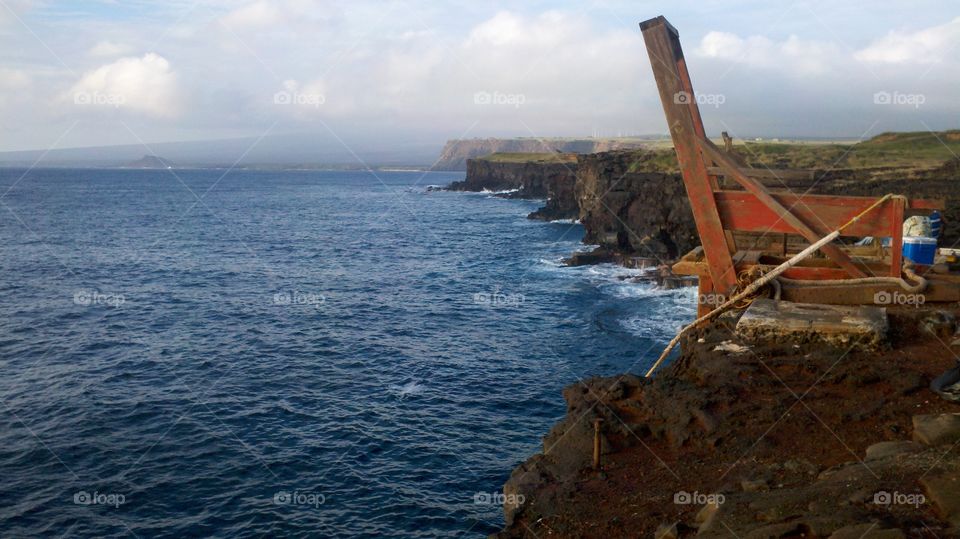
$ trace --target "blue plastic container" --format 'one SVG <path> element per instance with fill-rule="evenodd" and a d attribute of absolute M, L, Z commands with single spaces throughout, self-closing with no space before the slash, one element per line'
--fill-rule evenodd
<path fill-rule="evenodd" d="M 914 236 L 907 236 L 903 238 L 903 256 L 917 264 L 933 265 L 937 247 L 937 238 Z"/>
<path fill-rule="evenodd" d="M 942 226 L 942 220 L 939 211 L 934 210 L 929 216 L 930 223 L 931 227 L 931 237 L 936 238 L 940 238 L 940 233 Z"/>

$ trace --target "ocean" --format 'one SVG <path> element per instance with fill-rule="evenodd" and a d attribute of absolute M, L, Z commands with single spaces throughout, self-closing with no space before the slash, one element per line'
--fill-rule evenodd
<path fill-rule="evenodd" d="M 3 536 L 192 537 L 402 537 L 481 536 L 498 530 L 504 520 L 496 498 L 513 467 L 540 450 L 540 439 L 565 412 L 561 388 L 590 376 L 644 372 L 679 327 L 694 317 L 695 290 L 664 291 L 625 280 L 639 272 L 609 265 L 567 268 L 559 261 L 583 246 L 581 225 L 526 220 L 541 202 L 498 198 L 485 193 L 428 192 L 427 187 L 462 179 L 463 173 L 179 170 L 1 169 L 0 174 L 0 428 L 0 532 Z"/>

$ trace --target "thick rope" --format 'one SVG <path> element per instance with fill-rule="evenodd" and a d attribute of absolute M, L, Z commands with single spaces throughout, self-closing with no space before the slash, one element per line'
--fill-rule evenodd
<path fill-rule="evenodd" d="M 899 195 L 887 194 L 879 199 L 870 206 L 836 230 L 806 248 L 769 272 L 760 277 L 747 287 L 707 314 L 681 329 L 678 333 L 669 343 L 658 359 L 644 376 L 648 379 L 663 362 L 685 334 L 707 321 L 717 317 L 730 308 L 758 291 L 767 284 L 775 281 L 782 274 L 813 254 L 822 247 L 839 237 L 843 230 L 857 222 L 865 215 L 891 198 L 904 198 Z M 846 285 L 882 283 L 896 283 L 910 291 L 923 290 L 926 286 L 926 281 L 911 271 L 907 274 L 919 283 L 915 285 L 907 284 L 903 279 L 892 277 L 877 277 L 861 279 L 840 280 Z M 833 280 L 827 281 L 806 281 L 811 283 L 832 282 Z M 774 286 L 779 298 L 779 283 Z M 790 284 L 791 280 L 780 278 L 786 284 Z M 796 283 L 807 283 L 802 281 L 792 281 Z"/>

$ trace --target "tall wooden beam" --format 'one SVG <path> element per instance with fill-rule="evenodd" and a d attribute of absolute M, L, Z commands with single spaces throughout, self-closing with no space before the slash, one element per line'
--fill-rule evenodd
<path fill-rule="evenodd" d="M 640 24 L 669 129 L 671 134 L 698 231 L 706 256 L 715 291 L 729 295 L 736 288 L 737 278 L 730 252 L 731 248 L 721 222 L 713 193 L 718 188 L 716 179 L 708 174 L 707 167 L 696 142 L 697 138 L 705 138 L 704 129 L 677 32 L 664 17 L 660 16 Z"/>

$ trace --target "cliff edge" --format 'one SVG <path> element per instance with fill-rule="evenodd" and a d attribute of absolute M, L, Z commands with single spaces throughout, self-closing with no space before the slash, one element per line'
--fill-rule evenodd
<path fill-rule="evenodd" d="M 641 148 L 644 144 L 643 139 L 623 138 L 592 138 L 586 139 L 552 138 L 486 138 L 482 139 L 461 139 L 451 140 L 446 143 L 437 162 L 433 165 L 432 170 L 451 171 L 467 171 L 468 160 L 480 158 L 496 153 L 520 153 L 537 154 L 558 152 L 563 153 L 583 154 L 622 149 Z"/>
<path fill-rule="evenodd" d="M 651 380 L 630 375 L 581 381 L 564 389 L 568 415 L 543 438 L 543 451 L 517 467 L 504 487 L 506 527 L 497 537 L 734 537 L 751 538 L 782 537 L 957 537 L 960 524 L 960 436 L 960 406 L 943 400 L 927 388 L 931 378 L 957 363 L 953 352 L 938 340 L 956 332 L 956 312 L 913 310 L 891 314 L 893 349 L 873 353 L 780 342 L 744 344 L 729 330 L 736 317 L 732 312 L 684 342 L 681 357 Z M 591 468 L 595 423 L 601 420 L 602 470 Z"/>

